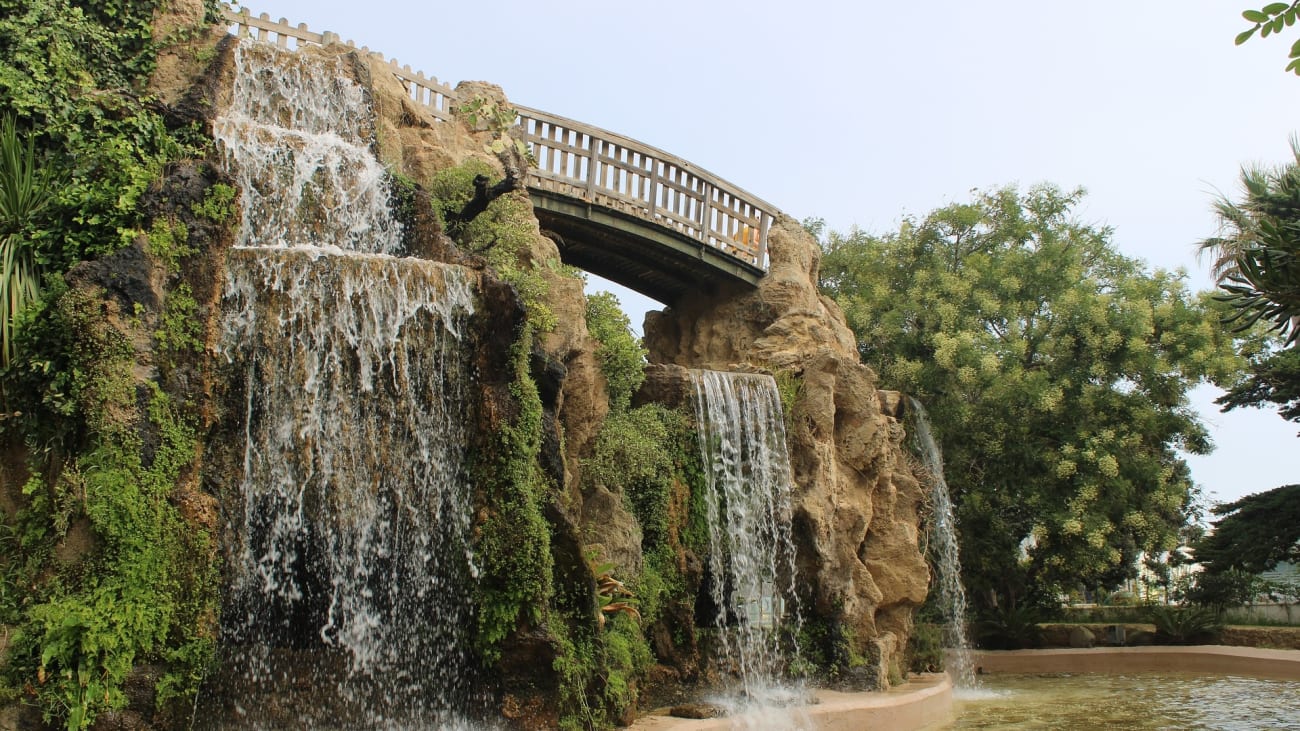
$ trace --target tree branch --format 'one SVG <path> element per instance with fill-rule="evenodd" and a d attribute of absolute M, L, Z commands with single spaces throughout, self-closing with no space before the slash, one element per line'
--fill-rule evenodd
<path fill-rule="evenodd" d="M 492 201 L 505 194 L 523 188 L 522 181 L 515 170 L 508 168 L 505 179 L 493 185 L 489 186 L 490 179 L 485 175 L 477 175 L 474 179 L 473 183 L 475 191 L 473 196 L 458 213 L 450 214 L 447 223 L 449 228 L 453 230 L 460 230 L 465 225 L 484 212 Z"/>

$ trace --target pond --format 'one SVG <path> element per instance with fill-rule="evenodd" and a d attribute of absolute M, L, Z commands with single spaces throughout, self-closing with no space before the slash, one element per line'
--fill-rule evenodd
<path fill-rule="evenodd" d="M 1040 729 L 1063 730 L 1105 729 L 1257 731 L 1267 729 L 1300 729 L 1300 681 L 1221 676 L 1133 673 L 1112 675 L 1094 674 L 1051 674 L 1039 675 L 997 674 L 981 676 L 979 691 L 957 691 L 954 710 L 958 720 L 947 728 L 953 731 L 976 729 Z"/>

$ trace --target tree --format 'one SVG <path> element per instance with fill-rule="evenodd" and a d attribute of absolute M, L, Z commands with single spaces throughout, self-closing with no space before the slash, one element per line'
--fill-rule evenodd
<path fill-rule="evenodd" d="M 1137 554 L 1172 550 L 1193 509 L 1194 489 L 1178 449 L 1204 454 L 1211 446 L 1184 395 L 1196 381 L 1211 376 L 1226 380 L 1242 366 L 1224 333 L 1205 313 L 1207 303 L 1188 294 L 1181 274 L 1147 271 L 1112 248 L 1110 230 L 1079 223 L 1070 213 L 1084 193 L 1040 185 L 1022 193 L 1011 187 L 978 194 L 972 202 L 944 207 L 919 220 L 907 217 L 898 231 L 877 237 L 857 229 L 825 238 L 821 285 L 840 304 L 857 336 L 863 361 L 880 369 L 884 385 L 913 394 L 927 404 L 943 449 L 958 519 L 966 585 L 986 607 L 1054 596 L 1061 587 L 1112 585 L 1131 573 Z"/>
<path fill-rule="evenodd" d="M 1300 562 L 1300 484 L 1293 484 L 1246 496 L 1238 500 L 1212 508 L 1212 512 L 1222 518 L 1213 522 L 1214 529 L 1195 546 L 1196 557 L 1209 575 L 1235 570 L 1256 573 L 1272 570 L 1281 561 Z"/>
<path fill-rule="evenodd" d="M 1288 344 L 1300 336 L 1300 139 L 1292 139 L 1293 162 L 1274 168 L 1252 166 L 1243 168 L 1241 176 L 1244 198 L 1239 204 L 1223 197 L 1214 203 L 1220 224 L 1220 234 L 1199 243 L 1201 253 L 1214 253 L 1213 271 L 1223 292 L 1222 300 L 1231 304 L 1235 312 L 1226 320 L 1241 332 L 1260 322 L 1284 336 Z"/>
<path fill-rule="evenodd" d="M 1300 12 L 1300 0 L 1291 3 L 1279 2 L 1271 3 L 1258 10 L 1248 9 L 1242 12 L 1242 17 L 1254 25 L 1236 36 L 1235 43 L 1241 45 L 1254 36 L 1257 31 L 1263 37 L 1280 33 L 1283 28 L 1294 25 Z M 1300 40 L 1291 46 L 1288 64 L 1285 70 L 1300 75 Z"/>
<path fill-rule="evenodd" d="M 1270 403 L 1278 406 L 1278 413 L 1285 419 L 1300 423 L 1300 350 L 1295 347 L 1274 352 L 1267 352 L 1251 359 L 1245 379 L 1228 389 L 1226 393 L 1215 401 L 1226 411 L 1241 407 L 1261 407 Z"/>

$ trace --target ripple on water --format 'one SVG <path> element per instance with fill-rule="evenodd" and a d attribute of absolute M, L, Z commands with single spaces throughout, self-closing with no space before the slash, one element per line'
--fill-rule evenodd
<path fill-rule="evenodd" d="M 1134 673 L 1119 675 L 1067 674 L 1035 675 L 999 674 L 983 676 L 984 692 L 977 697 L 961 694 L 956 705 L 957 720 L 950 729 L 1051 729 L 1064 731 L 1090 729 L 1257 731 L 1268 729 L 1300 729 L 1300 681 L 1273 680 L 1232 676 L 1208 676 Z"/>

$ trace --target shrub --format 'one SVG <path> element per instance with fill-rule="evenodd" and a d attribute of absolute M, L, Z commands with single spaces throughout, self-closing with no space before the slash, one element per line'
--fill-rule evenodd
<path fill-rule="evenodd" d="M 1034 648 L 1042 645 L 1042 634 L 1039 624 L 1041 617 L 1035 608 L 1026 605 L 1006 608 L 996 607 L 986 613 L 976 624 L 979 646 L 988 649 L 1019 649 Z"/>
<path fill-rule="evenodd" d="M 1151 608 L 1148 617 L 1150 622 L 1155 625 L 1155 641 L 1161 644 L 1193 644 L 1213 642 L 1222 629 L 1218 614 L 1208 608 L 1200 607 L 1181 608 L 1169 606 L 1158 606 Z"/>
<path fill-rule="evenodd" d="M 943 641 L 944 631 L 942 625 L 931 623 L 919 622 L 914 626 L 914 631 L 908 642 L 907 659 L 909 672 L 941 672 L 944 668 Z"/>
<path fill-rule="evenodd" d="M 637 338 L 632 334 L 628 317 L 622 310 L 616 296 L 608 292 L 598 292 L 587 296 L 586 309 L 587 326 L 591 334 L 600 344 L 596 352 L 602 373 L 606 377 L 611 409 L 624 410 L 630 405 L 631 399 L 645 379 L 644 368 L 646 352 Z"/>

